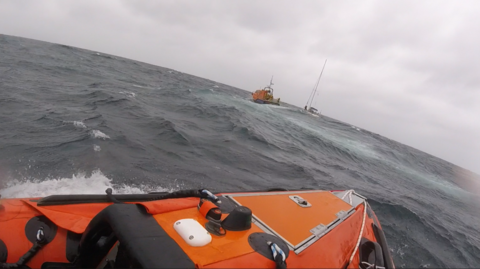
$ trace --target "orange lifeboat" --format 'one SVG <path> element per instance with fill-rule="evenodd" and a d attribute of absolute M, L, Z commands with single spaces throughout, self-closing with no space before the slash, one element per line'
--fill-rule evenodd
<path fill-rule="evenodd" d="M 112 195 L 110 188 L 105 195 L 56 195 L 40 198 L 2 199 L 0 209 L 0 268 L 241 268 L 395 268 L 381 225 L 365 198 L 352 190 L 346 191 L 305 190 L 295 191 L 282 190 L 212 194 L 206 190 L 185 190 L 168 193 L 135 194 Z"/>
<path fill-rule="evenodd" d="M 280 105 L 280 98 L 275 99 L 273 96 L 273 89 L 271 86 L 275 85 L 272 83 L 273 77 L 271 78 L 270 84 L 262 89 L 256 91 L 252 93 L 252 97 L 253 101 L 257 103 L 264 104 Z"/>

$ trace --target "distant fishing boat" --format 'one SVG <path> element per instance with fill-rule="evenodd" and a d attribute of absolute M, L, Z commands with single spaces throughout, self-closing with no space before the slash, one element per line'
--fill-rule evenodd
<path fill-rule="evenodd" d="M 273 86 L 273 75 L 270 82 L 270 84 L 262 89 L 256 91 L 252 93 L 252 98 L 254 102 L 261 104 L 265 104 L 280 105 L 280 98 L 275 99 L 273 96 L 273 88 L 270 86 Z"/>
<path fill-rule="evenodd" d="M 311 106 L 314 99 L 315 99 L 315 95 L 319 84 L 319 82 L 323 73 L 327 60 L 326 60 L 323 67 L 319 77 L 310 95 L 306 105 L 305 105 L 304 109 L 308 112 L 313 116 L 319 117 L 322 114 L 317 109 Z"/>

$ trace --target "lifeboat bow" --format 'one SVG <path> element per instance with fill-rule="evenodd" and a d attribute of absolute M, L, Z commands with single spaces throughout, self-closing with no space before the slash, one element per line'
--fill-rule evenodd
<path fill-rule="evenodd" d="M 378 219 L 364 197 L 352 190 L 342 191 L 307 190 L 281 190 L 223 193 L 214 194 L 204 189 L 160 193 L 116 195 L 107 190 L 107 195 L 56 195 L 40 198 L 2 199 L 0 206 L 0 268 L 228 268 L 395 268 L 385 237 Z"/>

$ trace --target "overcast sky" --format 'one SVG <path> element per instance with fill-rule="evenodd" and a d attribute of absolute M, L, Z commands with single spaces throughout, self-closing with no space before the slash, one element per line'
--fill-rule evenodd
<path fill-rule="evenodd" d="M 480 48 L 480 1 L 416 1 L 352 1 L 278 1 L 222 1 L 138 1 L 51 0 L 45 1 L 1 0 L 0 5 L 0 33 L 64 44 L 130 58 L 181 71 L 251 91 L 269 84 L 270 75 L 274 75 L 275 95 L 286 102 L 303 108 L 326 59 L 329 59 L 319 85 L 316 107 L 325 115 L 366 129 L 434 155 L 480 174 Z"/>

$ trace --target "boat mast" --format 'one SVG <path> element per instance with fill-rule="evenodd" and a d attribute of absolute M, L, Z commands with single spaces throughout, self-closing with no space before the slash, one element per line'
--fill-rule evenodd
<path fill-rule="evenodd" d="M 327 62 L 327 58 L 326 60 L 323 67 L 318 79 L 314 87 L 314 89 L 311 94 L 307 102 L 307 109 L 309 109 L 310 108 L 314 98 L 316 92 L 319 84 L 319 82 L 323 73 L 325 66 Z M 308 103 L 310 100 L 310 106 Z"/>
<path fill-rule="evenodd" d="M 271 91 L 273 96 L 273 88 L 270 87 L 274 85 L 273 82 L 273 75 L 272 75 L 269 86 L 268 87 Z"/>

